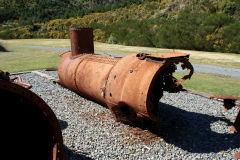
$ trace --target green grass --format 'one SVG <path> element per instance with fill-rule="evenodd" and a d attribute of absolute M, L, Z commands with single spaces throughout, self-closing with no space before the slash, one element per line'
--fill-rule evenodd
<path fill-rule="evenodd" d="M 227 95 L 236 96 L 240 97 L 240 78 L 234 77 L 225 76 L 212 74 L 200 73 L 194 73 L 191 79 L 192 80 L 187 80 L 184 82 L 183 83 L 183 87 L 185 88 L 192 89 L 198 91 L 209 93 L 213 95 Z M 174 75 L 176 78 L 180 78 L 184 75 L 186 75 L 182 72 L 178 72 L 174 73 Z"/>
<path fill-rule="evenodd" d="M 9 47 L 8 48 L 9 52 L 0 52 L 0 70 L 2 70 L 10 72 L 15 72 L 31 70 L 35 70 L 47 68 L 57 67 L 59 62 L 61 58 L 58 55 L 61 53 L 57 51 L 45 50 L 27 48 Z"/>
<path fill-rule="evenodd" d="M 194 51 L 188 50 L 174 50 L 177 51 L 184 52 L 190 54 L 190 62 L 200 64 L 204 64 L 220 66 L 225 67 L 240 68 L 240 54 L 212 52 Z M 153 54 L 169 52 L 169 51 L 173 51 L 172 49 L 156 48 L 148 47 L 130 46 L 126 46 L 113 44 L 109 44 L 97 42 L 94 43 L 95 51 L 97 51 L 124 54 L 129 54 L 138 52 L 145 53 L 149 53 Z M 20 40 L 0 40 L 0 43 L 4 44 L 5 46 L 10 45 L 25 45 L 44 46 L 53 47 L 66 48 L 70 48 L 70 40 L 68 39 L 22 39 Z"/>
<path fill-rule="evenodd" d="M 32 39 L 30 40 L 0 40 L 0 43 L 4 45 L 9 52 L 0 52 L 0 70 L 15 72 L 31 70 L 35 70 L 47 68 L 57 67 L 61 58 L 62 57 L 57 56 L 61 53 L 58 51 L 46 50 L 27 48 L 22 48 L 10 46 L 7 45 L 25 45 L 44 46 L 64 48 L 70 48 L 70 44 L 69 40 L 42 39 Z M 187 80 L 183 83 L 183 87 L 195 90 L 212 94 L 222 94 L 236 96 L 240 97 L 240 78 L 217 75 L 201 73 L 194 73 L 194 74 L 191 80 Z M 190 53 L 192 58 L 191 57 L 191 62 L 198 63 L 215 65 L 227 67 L 231 67 L 240 68 L 240 55 L 232 54 L 216 53 L 193 51 L 186 51 L 180 50 L 183 52 Z M 162 53 L 172 51 L 168 49 L 164 49 L 144 47 L 129 46 L 113 45 L 103 43 L 95 42 L 95 50 L 97 51 L 118 53 L 123 54 L 127 54 L 139 52 L 150 53 Z M 185 73 L 175 73 L 176 76 L 179 77 Z"/>

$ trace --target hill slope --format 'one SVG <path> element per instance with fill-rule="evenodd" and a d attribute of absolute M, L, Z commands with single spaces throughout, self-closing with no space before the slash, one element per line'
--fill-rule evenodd
<path fill-rule="evenodd" d="M 18 20 L 22 24 L 30 24 L 38 22 L 45 22 L 52 19 L 61 18 L 77 17 L 78 16 L 82 17 L 84 15 L 95 12 L 102 12 L 118 8 L 127 6 L 134 3 L 139 4 L 144 2 L 144 0 L 128 0 L 129 1 L 123 0 L 82 0 L 43 0 L 45 1 L 37 0 L 0 0 L 0 23 L 10 20 Z"/>
<path fill-rule="evenodd" d="M 30 25 L 21 25 L 18 21 L 14 23 L 7 23 L 1 26 L 0 37 L 5 38 L 69 38 L 68 30 L 72 27 L 94 27 L 95 40 L 103 42 L 116 43 L 127 45 L 151 46 L 158 47 L 187 49 L 213 51 L 240 53 L 240 9 L 240 0 L 169 0 L 147 1 L 134 1 L 130 2 L 124 6 L 116 9 L 102 12 L 88 14 L 81 17 L 73 17 L 66 19 L 57 19 L 42 23 L 34 23 Z M 100 1 L 95 7 L 100 6 L 106 2 L 107 6 L 111 6 L 111 5 L 110 1 Z M 111 1 L 116 6 L 124 1 L 117 1 Z M 92 4 L 92 1 L 86 1 Z"/>

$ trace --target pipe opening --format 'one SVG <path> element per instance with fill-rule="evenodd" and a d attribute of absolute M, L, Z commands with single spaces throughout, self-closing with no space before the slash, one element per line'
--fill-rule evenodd
<path fill-rule="evenodd" d="M 182 85 L 180 84 L 186 80 L 186 79 L 190 79 L 193 74 L 194 70 L 192 65 L 191 64 L 188 60 L 187 58 L 173 58 L 175 59 L 170 59 L 166 61 L 165 65 L 162 70 L 160 74 L 162 74 L 159 76 L 162 76 L 163 88 L 164 91 L 167 91 L 171 93 L 174 92 L 172 93 L 178 92 L 182 90 Z M 179 80 L 173 76 L 173 74 L 177 69 L 177 65 L 180 64 L 181 64 L 181 67 L 184 71 L 185 69 L 189 70 L 189 74 L 188 74 L 184 76 L 180 79 Z"/>
<path fill-rule="evenodd" d="M 160 68 L 153 79 L 149 90 L 148 97 L 147 105 L 148 107 L 148 113 L 153 116 L 152 120 L 158 121 L 159 114 L 159 109 L 158 105 L 159 101 L 163 95 L 163 92 L 166 91 L 171 93 L 175 93 L 181 91 L 183 88 L 181 84 L 181 83 L 187 79 L 190 79 L 193 73 L 193 68 L 188 59 L 184 58 L 173 58 L 175 59 L 170 59 L 165 62 L 164 66 Z M 176 70 L 179 63 L 181 63 L 182 69 L 186 69 L 190 70 L 189 74 L 184 76 L 180 79 L 179 80 L 174 77 L 173 74 Z"/>

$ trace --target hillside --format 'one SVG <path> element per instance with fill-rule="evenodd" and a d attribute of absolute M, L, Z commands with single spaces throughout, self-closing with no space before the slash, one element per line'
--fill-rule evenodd
<path fill-rule="evenodd" d="M 37 0 L 0 0 L 0 23 L 10 20 L 18 20 L 22 24 L 30 24 L 38 22 L 45 22 L 54 19 L 61 18 L 65 19 L 71 17 L 81 17 L 87 14 L 97 12 L 102 12 L 118 8 L 127 6 L 134 3 L 139 4 L 145 1 L 143 0 L 127 0 L 129 1 L 123 0 L 83 0 L 43 0 L 45 1 Z M 144 0 L 147 1 L 149 0 Z"/>
<path fill-rule="evenodd" d="M 69 38 L 69 28 L 74 27 L 93 27 L 96 41 L 129 45 L 149 46 L 165 48 L 173 48 L 199 50 L 225 52 L 240 53 L 240 0 L 168 0 L 148 1 L 134 0 L 126 2 L 119 0 L 94 1 L 88 1 L 72 0 L 70 4 L 74 4 L 77 11 L 75 15 L 69 18 L 57 18 L 64 13 L 54 15 L 57 19 L 47 21 L 32 23 L 29 24 L 20 19 L 13 21 L 4 21 L 1 26 L 0 37 L 5 39 L 14 38 Z M 102 12 L 91 13 L 94 9 Z M 80 16 L 76 15 L 79 12 L 85 13 Z M 61 2 L 69 3 L 69 0 L 61 1 Z M 71 9 L 71 5 L 65 9 Z M 33 0 L 30 2 L 35 2 L 38 0 Z M 36 3 L 32 6 L 35 6 L 39 3 Z M 84 8 L 78 9 L 79 6 Z M 72 12 L 75 11 L 73 6 Z M 75 2 L 79 2 L 77 6 Z"/>

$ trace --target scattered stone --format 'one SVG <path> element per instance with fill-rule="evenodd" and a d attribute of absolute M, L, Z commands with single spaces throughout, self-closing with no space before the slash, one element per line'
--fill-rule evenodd
<path fill-rule="evenodd" d="M 221 103 L 217 101 L 184 92 L 176 93 L 165 93 L 161 99 L 158 106 L 160 110 L 159 115 L 163 121 L 160 125 L 156 125 L 149 123 L 137 126 L 120 123 L 115 122 L 111 113 L 107 108 L 91 101 L 83 98 L 75 93 L 51 81 L 32 73 L 21 74 L 23 81 L 32 85 L 32 91 L 39 95 L 45 100 L 55 113 L 59 121 L 62 131 L 66 153 L 69 160 L 80 159 L 233 159 L 235 154 L 240 152 L 240 133 L 232 134 L 230 130 L 232 123 L 230 120 L 235 119 L 238 112 L 236 106 L 225 114 Z M 41 72 L 57 79 L 57 75 L 56 71 L 47 72 L 42 70 Z M 223 112 L 227 119 L 223 119 Z"/>

